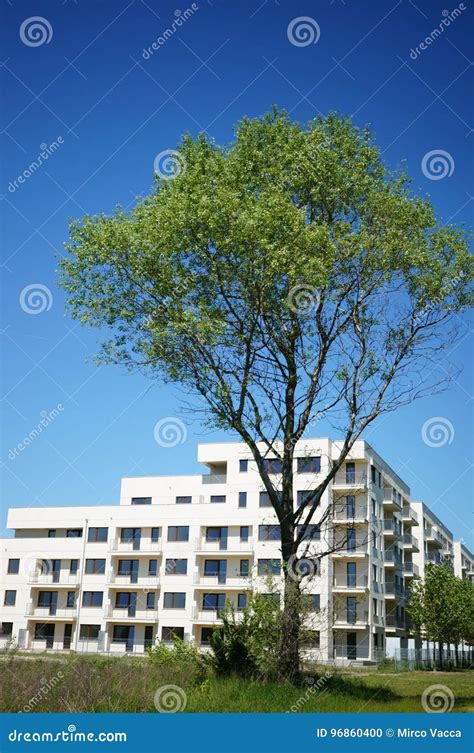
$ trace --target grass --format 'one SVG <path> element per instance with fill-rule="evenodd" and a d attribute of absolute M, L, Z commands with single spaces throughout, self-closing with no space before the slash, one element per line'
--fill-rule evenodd
<path fill-rule="evenodd" d="M 6 712 L 156 712 L 154 697 L 158 689 L 170 684 L 183 689 L 186 696 L 185 712 L 422 712 L 421 695 L 425 689 L 436 684 L 445 685 L 453 692 L 455 700 L 453 711 L 468 712 L 474 710 L 473 671 L 439 672 L 370 673 L 366 675 L 339 671 L 326 678 L 324 674 L 335 670 L 325 667 L 321 668 L 319 689 L 314 682 L 300 688 L 284 683 L 249 682 L 238 678 L 217 678 L 209 673 L 193 678 L 188 668 L 158 666 L 144 659 L 97 657 L 49 657 L 8 656 L 0 660 L 1 693 L 0 710 Z"/>

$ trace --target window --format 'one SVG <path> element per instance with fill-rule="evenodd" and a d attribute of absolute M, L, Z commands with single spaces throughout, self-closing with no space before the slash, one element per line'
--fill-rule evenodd
<path fill-rule="evenodd" d="M 76 574 L 78 571 L 79 560 L 77 559 L 71 559 L 70 562 L 70 566 L 69 571 L 70 569 L 70 574 Z"/>
<path fill-rule="evenodd" d="M 264 491 L 260 492 L 259 499 L 259 507 L 270 507 L 272 506 L 268 492 Z"/>
<path fill-rule="evenodd" d="M 279 541 L 281 538 L 281 531 L 279 525 L 259 525 L 259 541 Z"/>
<path fill-rule="evenodd" d="M 224 495 L 211 495 L 210 500 L 211 503 L 218 504 L 222 504 L 226 502 L 226 496 Z"/>
<path fill-rule="evenodd" d="M 18 574 L 19 572 L 20 559 L 9 559 L 8 562 L 8 574 Z"/>
<path fill-rule="evenodd" d="M 240 568 L 239 572 L 241 577 L 248 577 L 249 575 L 249 567 L 250 563 L 248 559 L 241 559 L 240 562 Z"/>
<path fill-rule="evenodd" d="M 373 615 L 376 616 L 378 615 L 378 604 L 377 599 L 373 598 L 372 600 L 373 608 Z"/>
<path fill-rule="evenodd" d="M 225 605 L 226 595 L 222 593 L 215 594 L 215 593 L 207 593 L 203 594 L 202 607 L 203 610 L 215 611 L 219 611 L 223 609 Z"/>
<path fill-rule="evenodd" d="M 137 594 L 133 592 L 117 592 L 115 599 L 115 608 L 121 608 L 123 609 L 136 604 L 136 598 Z"/>
<path fill-rule="evenodd" d="M 132 634 L 133 637 L 133 633 L 129 632 L 134 630 L 132 626 L 124 625 L 114 625 L 113 631 L 112 642 L 123 643 L 128 643 L 128 642 Z"/>
<path fill-rule="evenodd" d="M 88 542 L 107 542 L 108 536 L 108 527 L 90 527 L 88 534 Z"/>
<path fill-rule="evenodd" d="M 66 537 L 71 538 L 81 538 L 83 532 L 82 528 L 78 529 L 67 529 L 66 532 Z"/>
<path fill-rule="evenodd" d="M 168 541 L 179 542 L 189 541 L 189 526 L 168 526 Z"/>
<path fill-rule="evenodd" d="M 151 559 L 149 560 L 148 571 L 148 575 L 153 576 L 157 576 L 157 559 Z"/>
<path fill-rule="evenodd" d="M 249 536 L 249 526 L 241 526 L 240 529 L 240 538 L 241 542 L 248 542 Z"/>
<path fill-rule="evenodd" d="M 47 640 L 49 643 L 54 637 L 54 623 L 36 623 L 35 625 L 34 640 Z M 52 642 L 51 645 L 52 648 Z"/>
<path fill-rule="evenodd" d="M 176 504 L 191 504 L 192 502 L 192 496 L 176 496 L 175 500 Z"/>
<path fill-rule="evenodd" d="M 347 531 L 347 550 L 354 551 L 356 548 L 356 530 L 353 528 L 348 528 Z"/>
<path fill-rule="evenodd" d="M 103 592 L 85 591 L 83 592 L 83 596 L 82 607 L 102 607 L 103 601 Z"/>
<path fill-rule="evenodd" d="M 357 565 L 353 562 L 349 562 L 346 569 L 347 577 L 347 587 L 356 587 L 357 569 Z"/>
<path fill-rule="evenodd" d="M 11 637 L 13 632 L 13 622 L 1 622 L 0 625 L 0 637 Z"/>
<path fill-rule="evenodd" d="M 210 642 L 210 638 L 215 629 L 216 628 L 210 627 L 202 627 L 201 630 L 201 645 L 209 645 Z"/>
<path fill-rule="evenodd" d="M 148 592 L 146 598 L 146 608 L 149 609 L 154 609 L 155 607 L 155 596 L 156 596 L 154 592 Z"/>
<path fill-rule="evenodd" d="M 247 603 L 247 594 L 245 593 L 239 593 L 237 596 L 237 609 L 238 611 L 242 611 L 246 607 Z"/>
<path fill-rule="evenodd" d="M 355 495 L 349 495 L 347 496 L 346 497 L 346 515 L 348 519 L 351 518 L 355 518 Z"/>
<path fill-rule="evenodd" d="M 310 456 L 308 457 L 301 457 L 297 458 L 297 473 L 319 473 L 321 469 L 321 460 L 320 456 Z"/>
<path fill-rule="evenodd" d="M 321 536 L 320 526 L 316 524 L 308 524 L 304 532 L 302 540 L 320 540 Z M 305 527 L 304 525 L 298 525 L 298 536 L 302 532 Z"/>
<path fill-rule="evenodd" d="M 121 534 L 120 538 L 121 542 L 131 542 L 140 541 L 141 537 L 141 528 L 127 527 L 123 527 L 125 528 L 121 528 Z"/>
<path fill-rule="evenodd" d="M 74 608 L 75 606 L 75 599 L 76 595 L 75 591 L 69 591 L 67 592 L 66 601 L 66 608 Z"/>
<path fill-rule="evenodd" d="M 177 592 L 166 592 L 164 595 L 164 608 L 169 609 L 184 609 L 186 605 L 186 594 Z"/>
<path fill-rule="evenodd" d="M 247 492 L 239 492 L 238 500 L 238 504 L 239 508 L 243 508 L 247 507 Z"/>
<path fill-rule="evenodd" d="M 357 615 L 357 597 L 351 596 L 346 598 L 347 616 L 347 623 L 355 623 Z"/>
<path fill-rule="evenodd" d="M 277 559 L 258 559 L 258 575 L 265 575 L 272 574 L 279 575 L 281 571 L 281 560 Z"/>
<path fill-rule="evenodd" d="M 319 631 L 313 630 L 305 630 L 302 634 L 301 645 L 308 648 L 318 648 L 320 644 L 320 635 Z"/>
<path fill-rule="evenodd" d="M 371 480 L 374 485 L 376 482 L 376 478 L 377 472 L 375 466 L 371 465 Z"/>
<path fill-rule="evenodd" d="M 16 590 L 6 590 L 5 592 L 4 601 L 4 605 L 7 606 L 15 606 L 16 598 Z"/>
<path fill-rule="evenodd" d="M 37 603 L 38 607 L 49 607 L 53 605 L 57 602 L 57 592 L 45 591 L 40 591 L 38 594 L 38 601 Z"/>
<path fill-rule="evenodd" d="M 282 460 L 274 458 L 276 459 L 265 459 L 263 462 L 263 467 L 265 471 L 269 474 L 282 474 Z"/>
<path fill-rule="evenodd" d="M 124 576 L 128 576 L 134 574 L 138 572 L 138 560 L 125 559 L 119 560 L 118 567 L 118 575 Z"/>
<path fill-rule="evenodd" d="M 248 470 L 248 460 L 244 459 L 240 459 L 242 460 L 239 460 L 239 472 L 247 472 Z"/>
<path fill-rule="evenodd" d="M 97 640 L 99 636 L 100 629 L 100 625 L 90 624 L 80 624 L 79 640 Z"/>
<path fill-rule="evenodd" d="M 319 501 L 315 502 L 314 495 L 314 490 L 301 490 L 297 492 L 297 506 L 299 507 L 304 505 L 309 504 L 316 507 L 319 505 Z"/>
<path fill-rule="evenodd" d="M 227 560 L 205 560 L 204 567 L 204 576 L 209 576 L 213 577 L 221 575 L 225 575 L 227 571 Z"/>
<path fill-rule="evenodd" d="M 56 536 L 56 529 L 52 529 L 48 530 L 48 538 L 55 538 Z"/>
<path fill-rule="evenodd" d="M 308 595 L 309 605 L 309 609 L 313 611 L 319 611 L 320 609 L 320 594 L 310 594 L 312 595 Z"/>
<path fill-rule="evenodd" d="M 165 571 L 167 575 L 187 575 L 187 559 L 167 559 Z"/>
<path fill-rule="evenodd" d="M 151 497 L 132 497 L 131 500 L 131 504 L 134 505 L 149 505 L 153 502 Z"/>
<path fill-rule="evenodd" d="M 151 541 L 154 543 L 158 542 L 160 537 L 160 528 L 158 527 L 152 527 L 151 530 Z"/>
<path fill-rule="evenodd" d="M 162 641 L 167 642 L 172 642 L 176 638 L 181 639 L 179 640 L 184 640 L 184 627 L 175 626 L 171 627 L 162 626 L 162 633 L 161 637 Z"/>
<path fill-rule="evenodd" d="M 106 559 L 86 559 L 85 568 L 85 574 L 105 574 L 105 565 Z"/>
<path fill-rule="evenodd" d="M 346 476 L 346 483 L 348 484 L 355 483 L 355 463 L 353 462 L 347 462 L 345 466 Z"/>

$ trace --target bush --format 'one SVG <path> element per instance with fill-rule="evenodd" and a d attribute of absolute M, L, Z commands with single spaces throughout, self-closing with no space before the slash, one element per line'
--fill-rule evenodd
<path fill-rule="evenodd" d="M 171 676 L 182 675 L 187 678 L 188 683 L 197 684 L 202 683 L 207 677 L 209 670 L 209 662 L 205 655 L 202 654 L 197 647 L 192 644 L 184 643 L 180 638 L 174 638 L 172 646 L 168 646 L 161 643 L 157 644 L 147 651 L 149 661 L 153 664 L 160 667 L 164 671 L 168 670 Z"/>

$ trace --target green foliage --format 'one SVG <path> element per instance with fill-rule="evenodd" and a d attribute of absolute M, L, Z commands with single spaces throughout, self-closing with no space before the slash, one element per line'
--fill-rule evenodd
<path fill-rule="evenodd" d="M 171 675 L 175 672 L 186 675 L 189 681 L 197 683 L 204 681 L 207 674 L 208 668 L 205 655 L 193 644 L 187 643 L 176 637 L 175 637 L 171 646 L 166 645 L 162 643 L 158 643 L 147 651 L 149 662 L 171 672 Z"/>

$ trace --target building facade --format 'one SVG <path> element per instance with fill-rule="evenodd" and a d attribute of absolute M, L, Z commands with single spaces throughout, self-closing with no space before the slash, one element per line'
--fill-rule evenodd
<path fill-rule="evenodd" d="M 258 591 L 278 600 L 282 583 L 279 526 L 248 448 L 240 443 L 200 444 L 197 458 L 208 470 L 202 475 L 123 478 L 119 505 L 90 507 L 10 508 L 7 524 L 15 536 L 1 541 L 1 643 L 12 641 L 22 649 L 140 654 L 158 641 L 172 642 L 174 635 L 206 648 L 224 603 L 231 602 L 237 613 L 244 608 L 249 592 Z M 447 554 L 465 577 L 472 577 L 473 557 L 422 502 L 411 502 L 408 486 L 367 443 L 359 440 L 325 492 L 299 552 L 310 574 L 302 580 L 308 596 L 308 650 L 321 661 L 373 661 L 397 647 L 409 647 L 410 635 L 405 606 L 407 584 L 417 575 L 423 576 L 425 563 Z M 294 488 L 295 505 L 300 505 L 340 454 L 341 443 L 325 438 L 301 441 L 295 447 Z M 281 469 L 277 460 L 268 459 L 268 469 L 277 488 Z"/>

